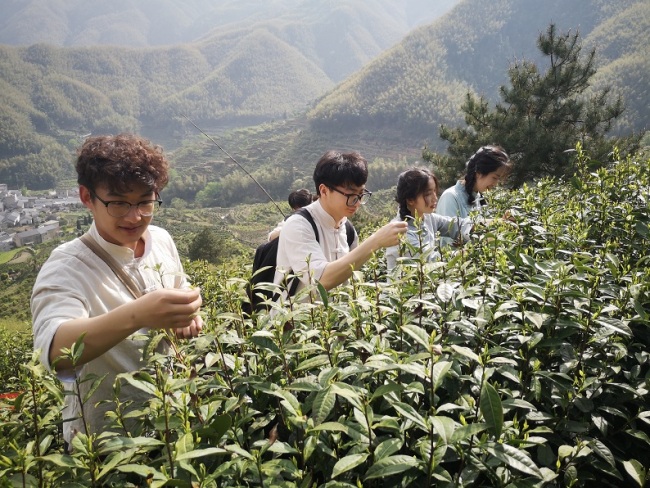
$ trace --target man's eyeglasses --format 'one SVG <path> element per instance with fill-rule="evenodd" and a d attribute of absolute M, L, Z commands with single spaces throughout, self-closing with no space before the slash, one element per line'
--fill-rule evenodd
<path fill-rule="evenodd" d="M 350 193 L 346 193 L 333 187 L 328 187 L 332 190 L 346 197 L 346 205 L 352 207 L 356 206 L 359 202 L 362 206 L 366 203 L 372 194 L 373 193 L 367 190 L 363 190 L 363 192 L 359 194 Z"/>
<path fill-rule="evenodd" d="M 107 209 L 109 215 L 115 218 L 120 218 L 126 216 L 130 211 L 132 207 L 136 207 L 140 216 L 144 217 L 148 217 L 152 216 L 156 208 L 159 208 L 163 201 L 158 198 L 154 200 L 148 200 L 133 204 L 123 201 L 106 201 L 99 197 L 96 193 L 92 192 L 92 195 L 100 201 Z"/>

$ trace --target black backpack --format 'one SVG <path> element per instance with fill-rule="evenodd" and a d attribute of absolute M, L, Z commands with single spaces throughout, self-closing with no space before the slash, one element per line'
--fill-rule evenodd
<path fill-rule="evenodd" d="M 257 247 L 253 262 L 252 275 L 247 286 L 247 291 L 249 302 L 242 305 L 242 311 L 250 316 L 253 311 L 258 312 L 264 310 L 268 310 L 268 305 L 263 302 L 273 298 L 274 292 L 270 290 L 257 288 L 257 285 L 263 283 L 273 283 L 277 264 L 277 255 L 279 240 L 279 236 L 272 240 Z M 317 242 L 319 242 L 319 236 L 316 224 L 310 212 L 304 208 L 296 212 L 308 221 L 312 226 Z M 354 241 L 356 232 L 351 222 L 347 219 L 346 224 L 346 233 L 348 245 L 351 246 Z M 288 289 L 289 296 L 293 296 L 297 289 L 299 283 L 298 279 L 294 277 L 290 282 Z"/>

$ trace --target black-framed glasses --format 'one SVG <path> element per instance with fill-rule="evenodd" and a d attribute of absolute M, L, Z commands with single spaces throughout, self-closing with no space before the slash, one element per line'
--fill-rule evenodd
<path fill-rule="evenodd" d="M 123 201 L 106 201 L 101 198 L 94 192 L 91 194 L 100 201 L 106 208 L 109 215 L 115 218 L 120 218 L 126 216 L 130 211 L 132 207 L 136 207 L 140 216 L 144 217 L 148 217 L 152 216 L 155 210 L 160 207 L 162 201 L 159 197 L 153 200 L 147 200 L 134 204 Z"/>
<path fill-rule="evenodd" d="M 334 187 L 328 187 L 332 190 L 337 192 L 342 195 L 346 197 L 346 205 L 352 207 L 356 206 L 359 202 L 362 205 L 366 204 L 368 200 L 373 193 L 367 190 L 363 190 L 363 192 L 359 194 L 351 193 L 346 193 Z"/>

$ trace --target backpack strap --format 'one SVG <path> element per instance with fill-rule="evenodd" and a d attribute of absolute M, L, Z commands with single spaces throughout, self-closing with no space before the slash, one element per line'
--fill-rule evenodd
<path fill-rule="evenodd" d="M 346 232 L 348 247 L 352 247 L 351 246 L 354 241 L 356 233 L 356 231 L 351 221 L 348 219 L 345 224 L 346 228 Z"/>
<path fill-rule="evenodd" d="M 317 242 L 320 243 L 319 239 L 319 235 L 317 227 L 312 215 L 311 214 L 308 210 L 303 207 L 297 212 L 295 213 L 297 213 L 307 220 L 311 225 L 313 229 L 315 236 Z"/>
<path fill-rule="evenodd" d="M 304 208 L 301 208 L 297 213 L 310 222 L 314 232 L 317 242 L 319 242 L 319 235 L 316 224 L 310 212 Z M 350 247 L 354 241 L 356 235 L 356 231 L 351 221 L 348 219 L 345 224 L 346 230 L 346 234 L 348 246 Z"/>
<path fill-rule="evenodd" d="M 90 234 L 86 233 L 80 237 L 81 242 L 83 243 L 93 252 L 108 265 L 118 278 L 128 290 L 135 299 L 139 298 L 143 294 L 139 287 L 130 275 L 127 274 L 124 270 L 107 251 L 102 248 Z"/>
<path fill-rule="evenodd" d="M 304 208 L 302 208 L 295 213 L 300 215 L 308 221 L 311 225 L 315 235 L 316 241 L 320 244 L 318 230 L 315 222 L 310 212 Z M 288 295 L 291 296 L 295 295 L 299 283 L 299 279 L 295 276 L 291 280 L 288 290 Z"/>

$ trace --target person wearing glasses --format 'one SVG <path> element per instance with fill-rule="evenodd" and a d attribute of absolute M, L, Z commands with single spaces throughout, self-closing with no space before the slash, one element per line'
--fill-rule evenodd
<path fill-rule="evenodd" d="M 503 148 L 497 145 L 489 145 L 480 147 L 467 161 L 465 175 L 452 187 L 445 190 L 439 199 L 436 211 L 437 214 L 450 217 L 467 218 L 472 211 L 480 211 L 485 204 L 484 193 L 488 190 L 493 188 L 508 175 L 512 165 L 508 155 Z M 453 243 L 452 238 L 444 237 L 440 240 L 443 245 L 449 245 Z"/>
<path fill-rule="evenodd" d="M 57 247 L 42 267 L 36 279 L 31 298 L 35 349 L 40 349 L 43 364 L 52 369 L 71 391 L 74 378 L 82 380 L 90 375 L 107 376 L 82 407 L 74 394 L 65 395 L 64 424 L 64 439 L 69 445 L 77 432 L 84 432 L 86 424 L 91 432 L 99 433 L 105 429 L 105 412 L 115 409 L 113 385 L 118 374 L 136 371 L 144 366 L 143 350 L 149 329 L 170 329 L 180 338 L 196 337 L 204 327 L 199 312 L 202 301 L 199 289 L 192 289 L 186 280 L 176 247 L 170 235 L 161 228 L 150 225 L 156 210 L 161 204 L 159 193 L 168 182 L 168 164 L 160 148 L 135 135 L 89 137 L 80 148 L 76 163 L 80 200 L 92 214 L 93 222 L 87 234 Z M 137 409 L 148 397 L 141 391 L 124 383 L 121 388 L 120 402 L 132 401 Z M 84 350 L 76 365 L 62 355 L 62 350 L 71 348 L 83 336 Z M 136 294 L 118 276 L 118 271 L 126 274 L 139 290 Z M 104 259 L 83 241 L 85 235 L 105 254 Z M 93 382 L 88 381 L 80 383 L 81 399 L 88 393 Z M 83 408 L 84 418 L 79 418 Z"/>
<path fill-rule="evenodd" d="M 468 241 L 472 228 L 472 223 L 470 219 L 459 219 L 434 214 L 438 200 L 438 179 L 429 169 L 422 167 L 413 167 L 401 173 L 398 178 L 395 201 L 399 204 L 398 214 L 393 221 L 405 221 L 409 224 L 405 239 L 408 244 L 404 247 L 394 246 L 387 248 L 386 253 L 387 268 L 389 272 L 395 268 L 399 255 L 412 257 L 420 255 L 425 256 L 427 261 L 433 261 L 439 258 L 437 237 L 447 237 L 453 240 L 463 239 Z"/>
<path fill-rule="evenodd" d="M 365 204 L 372 194 L 365 186 L 368 175 L 367 161 L 357 152 L 343 153 L 330 150 L 321 157 L 316 166 L 313 176 L 318 199 L 304 208 L 311 214 L 318 230 L 318 240 L 310 223 L 304 217 L 294 214 L 285 223 L 279 238 L 275 283 L 281 283 L 289 270 L 301 279 L 297 290 L 316 281 L 320 282 L 325 289 L 329 290 L 343 283 L 370 258 L 374 251 L 398 244 L 400 235 L 407 231 L 407 222 L 391 222 L 382 227 L 361 243 L 356 235 L 351 245 L 348 246 L 345 221 L 354 215 L 361 205 Z"/>

